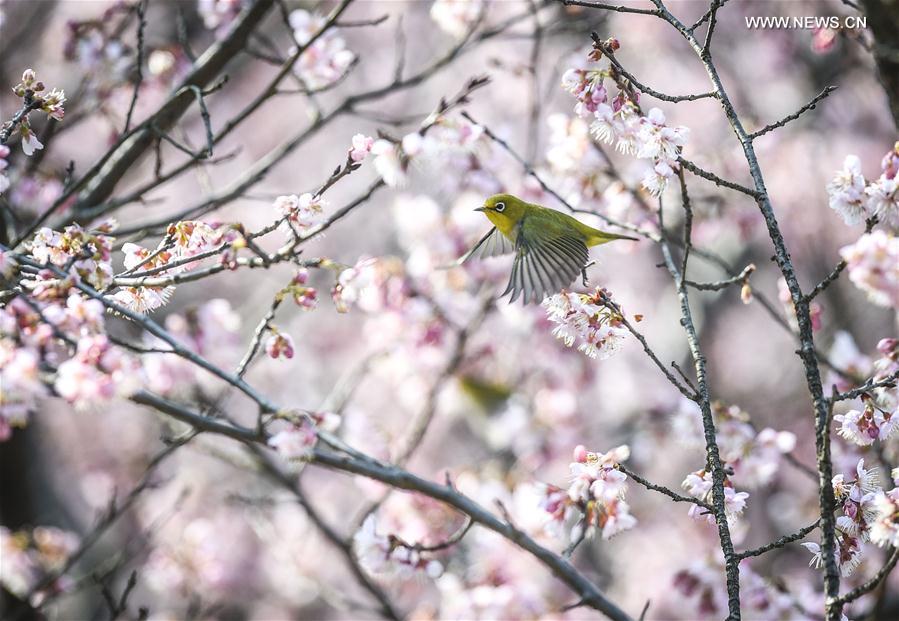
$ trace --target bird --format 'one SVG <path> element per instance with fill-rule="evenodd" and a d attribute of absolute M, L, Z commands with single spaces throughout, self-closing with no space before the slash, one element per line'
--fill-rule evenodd
<path fill-rule="evenodd" d="M 471 250 L 457 260 L 458 265 L 473 259 L 514 253 L 512 272 L 506 289 L 499 297 L 511 293 L 510 304 L 522 296 L 523 303 L 538 302 L 568 286 L 581 274 L 586 287 L 586 269 L 588 265 L 588 248 L 620 239 L 638 241 L 635 237 L 603 231 L 584 224 L 573 217 L 556 210 L 527 202 L 511 194 L 495 194 L 474 210 L 483 212 L 494 226 Z"/>

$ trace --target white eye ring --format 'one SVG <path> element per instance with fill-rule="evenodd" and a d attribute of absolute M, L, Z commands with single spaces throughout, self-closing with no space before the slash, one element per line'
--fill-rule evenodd
<path fill-rule="evenodd" d="M 494 207 L 495 211 L 499 212 L 503 212 L 505 208 L 505 206 L 504 202 L 497 202 Z"/>

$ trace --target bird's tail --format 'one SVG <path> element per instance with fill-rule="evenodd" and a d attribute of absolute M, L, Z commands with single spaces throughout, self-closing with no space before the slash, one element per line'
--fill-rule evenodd
<path fill-rule="evenodd" d="M 622 239 L 626 240 L 639 241 L 639 239 L 635 237 L 621 234 L 612 233 L 596 230 L 593 231 L 586 239 L 587 246 L 596 246 L 616 240 Z"/>

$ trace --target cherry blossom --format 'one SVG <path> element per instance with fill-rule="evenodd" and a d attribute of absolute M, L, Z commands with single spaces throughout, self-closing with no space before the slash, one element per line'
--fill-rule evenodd
<path fill-rule="evenodd" d="M 581 445 L 574 449 L 574 461 L 569 466 L 572 479 L 567 491 L 551 486 L 544 486 L 540 506 L 547 514 L 546 527 L 548 531 L 557 534 L 561 532 L 561 527 L 576 517 L 577 521 L 571 528 L 570 540 L 574 542 L 599 530 L 603 539 L 608 539 L 621 532 L 635 527 L 638 521 L 630 514 L 628 505 L 625 501 L 627 475 L 617 469 L 617 465 L 630 456 L 629 446 L 621 445 L 604 454 L 589 452 Z"/>
<path fill-rule="evenodd" d="M 881 490 L 876 493 L 871 503 L 874 516 L 869 533 L 871 541 L 880 546 L 890 546 L 895 547 L 899 546 L 899 487 L 887 492 Z"/>
<path fill-rule="evenodd" d="M 379 139 L 372 144 L 371 153 L 375 156 L 374 163 L 374 167 L 387 185 L 391 187 L 401 187 L 405 185 L 407 180 L 406 175 L 407 163 L 404 162 L 404 157 L 400 150 L 399 145 L 391 141 L 384 139 Z"/>
<path fill-rule="evenodd" d="M 688 474 L 682 483 L 682 487 L 693 497 L 706 502 L 711 502 L 713 482 L 711 471 L 701 470 Z M 749 496 L 749 492 L 737 492 L 729 478 L 725 476 L 724 487 L 724 496 L 725 514 L 729 524 L 734 525 L 746 506 L 746 501 Z M 706 519 L 709 523 L 715 524 L 715 515 L 709 514 L 700 505 L 692 505 L 687 513 L 696 520 Z"/>
<path fill-rule="evenodd" d="M 242 7 L 244 0 L 197 0 L 197 12 L 203 21 L 203 25 L 210 30 L 215 30 L 218 34 L 222 34 L 226 28 L 239 13 Z"/>
<path fill-rule="evenodd" d="M 443 572 L 443 566 L 439 561 L 426 558 L 416 549 L 402 542 L 392 535 L 383 535 L 378 532 L 376 515 L 372 514 L 367 517 L 353 538 L 353 548 L 360 563 L 367 571 L 377 574 L 390 574 L 405 578 L 418 572 L 431 578 L 438 578 Z"/>
<path fill-rule="evenodd" d="M 894 421 L 892 420 L 893 412 L 885 410 L 876 404 L 874 399 L 868 398 L 865 402 L 864 410 L 850 410 L 844 414 L 836 414 L 833 419 L 840 424 L 839 435 L 861 446 L 871 445 L 875 440 L 885 441 L 891 437 L 896 428 Z"/>
<path fill-rule="evenodd" d="M 899 240 L 891 234 L 879 229 L 870 233 L 862 235 L 856 243 L 840 248 L 840 253 L 846 263 L 850 281 L 864 292 L 872 303 L 882 306 L 899 307 Z"/>
<path fill-rule="evenodd" d="M 267 355 L 274 359 L 283 357 L 289 359 L 294 357 L 294 346 L 293 341 L 289 334 L 283 333 L 270 326 L 270 334 L 267 339 L 265 345 L 265 351 Z"/>
<path fill-rule="evenodd" d="M 457 38 L 461 38 L 467 34 L 484 9 L 484 0 L 435 0 L 430 9 L 430 16 L 441 30 Z"/>
<path fill-rule="evenodd" d="M 854 225 L 863 222 L 868 215 L 867 210 L 867 200 L 865 195 L 866 181 L 861 172 L 861 163 L 858 157 L 854 155 L 848 155 L 845 160 L 842 169 L 838 171 L 833 179 L 827 186 L 827 190 L 829 197 L 829 206 L 841 216 L 847 225 Z"/>
<path fill-rule="evenodd" d="M 40 591 L 33 592 L 44 580 L 60 570 L 71 555 L 79 548 L 79 537 L 75 534 L 55 527 L 39 526 L 30 531 L 24 530 L 13 532 L 4 526 L 0 526 L 0 557 L 4 558 L 0 566 L 0 583 L 7 590 L 20 598 L 31 596 L 30 604 L 37 607 L 47 594 L 64 592 L 74 587 L 74 581 L 66 576 L 53 579 L 49 585 Z"/>
<path fill-rule="evenodd" d="M 299 57 L 294 66 L 294 71 L 305 83 L 307 87 L 313 89 L 325 87 L 340 79 L 354 61 L 355 55 L 346 48 L 346 43 L 333 26 L 316 38 Z M 306 46 L 325 25 L 325 18 L 317 14 L 298 8 L 290 13 L 289 20 L 297 46 Z M 290 53 L 294 55 L 299 48 L 292 48 Z"/>
<path fill-rule="evenodd" d="M 140 363 L 134 358 L 112 345 L 104 335 L 84 337 L 79 340 L 75 356 L 61 364 L 58 369 L 54 387 L 57 392 L 76 407 L 83 409 L 119 397 L 128 397 L 141 387 Z"/>
<path fill-rule="evenodd" d="M 553 329 L 553 335 L 563 341 L 566 346 L 571 347 L 577 342 L 579 350 L 591 358 L 606 359 L 619 351 L 627 332 L 621 325 L 621 319 L 608 307 L 600 304 L 601 297 L 610 295 L 605 290 L 597 289 L 595 293 L 590 295 L 565 292 L 553 295 L 542 301 L 549 321 L 557 325 Z"/>
<path fill-rule="evenodd" d="M 352 147 L 349 152 L 350 159 L 354 162 L 359 162 L 363 160 L 371 153 L 374 142 L 374 138 L 365 135 L 360 133 L 361 134 L 355 134 L 352 139 Z"/>

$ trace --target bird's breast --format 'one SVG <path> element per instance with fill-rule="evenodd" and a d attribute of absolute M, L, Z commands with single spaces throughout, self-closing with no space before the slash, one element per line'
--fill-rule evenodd
<path fill-rule="evenodd" d="M 499 231 L 507 238 L 514 242 L 516 237 L 516 229 L 515 222 L 503 215 L 491 212 L 487 212 L 486 214 L 488 218 Z"/>

